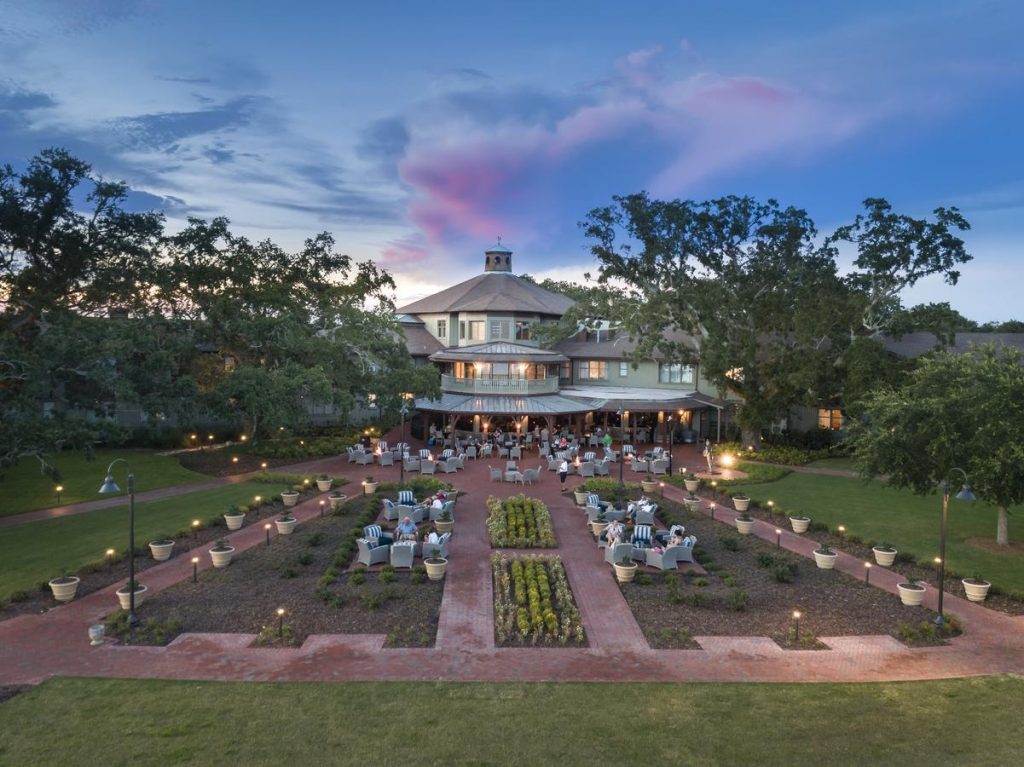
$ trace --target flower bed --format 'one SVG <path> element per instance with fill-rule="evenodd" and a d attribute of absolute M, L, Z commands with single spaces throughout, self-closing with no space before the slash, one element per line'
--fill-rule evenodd
<path fill-rule="evenodd" d="M 504 499 L 488 497 L 487 504 L 489 511 L 487 525 L 492 548 L 552 548 L 557 546 L 550 513 L 545 504 L 536 499 L 520 495 Z"/>
<path fill-rule="evenodd" d="M 502 554 L 493 554 L 492 561 L 495 596 L 495 626 L 496 642 L 501 646 L 546 645 L 584 645 L 585 637 L 581 617 L 573 597 L 561 559 L 556 556 L 535 556 L 520 558 L 510 558 Z"/>

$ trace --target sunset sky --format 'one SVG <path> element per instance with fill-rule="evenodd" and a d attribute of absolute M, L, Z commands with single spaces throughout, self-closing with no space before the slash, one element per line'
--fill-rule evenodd
<path fill-rule="evenodd" d="M 295 247 L 315 231 L 331 230 L 343 252 L 378 262 L 396 275 L 401 303 L 478 273 L 484 249 L 499 235 L 515 252 L 515 271 L 574 279 L 595 268 L 577 224 L 591 208 L 644 188 L 654 196 L 699 198 L 746 193 L 806 208 L 824 233 L 854 217 L 866 196 L 886 196 L 898 211 L 920 216 L 940 205 L 959 205 L 974 227 L 965 237 L 973 256 L 957 289 L 926 281 L 909 296 L 910 301 L 947 301 L 975 320 L 1024 319 L 1019 293 L 1024 249 L 1024 4 L 1017 2 L 701 3 L 677 2 L 308 2 L 243 3 L 156 0 L 0 0 L 0 161 L 19 166 L 45 146 L 65 146 L 105 176 L 130 183 L 133 207 L 164 209 L 173 230 L 188 216 L 228 216 L 238 232 Z"/>

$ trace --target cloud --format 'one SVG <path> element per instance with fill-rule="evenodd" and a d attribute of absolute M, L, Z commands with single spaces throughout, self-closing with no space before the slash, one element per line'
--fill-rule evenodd
<path fill-rule="evenodd" d="M 250 124 L 259 108 L 265 105 L 265 100 L 254 96 L 248 96 L 231 100 L 222 104 L 201 110 L 174 112 L 165 112 L 118 118 L 107 123 L 107 127 L 122 148 L 132 150 L 167 150 L 183 139 L 206 134 L 211 134 L 235 129 Z"/>
<path fill-rule="evenodd" d="M 7 90 L 0 90 L 0 111 L 22 111 L 51 108 L 58 104 L 49 93 L 12 88 Z"/>

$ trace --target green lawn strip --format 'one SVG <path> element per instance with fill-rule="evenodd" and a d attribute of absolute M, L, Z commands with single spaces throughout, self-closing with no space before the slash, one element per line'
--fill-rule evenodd
<path fill-rule="evenodd" d="M 69 760 L 84 767 L 232 764 L 260 765 L 491 764 L 797 765 L 936 764 L 1004 765 L 1017 763 L 1024 743 L 1018 715 L 1024 703 L 1024 680 L 1005 676 L 908 683 L 852 684 L 486 683 L 236 683 L 54 678 L 4 704 L 0 759 L 5 764 L 57 764 Z M 581 721 L 619 722 L 619 726 L 583 727 Z M 640 736 L 630 722 L 657 724 Z"/>
<path fill-rule="evenodd" d="M 930 560 L 938 554 L 941 501 L 940 496 L 919 497 L 908 491 L 890 488 L 879 482 L 865 482 L 859 479 L 806 474 L 794 472 L 776 482 L 765 484 L 735 484 L 728 489 L 734 494 L 743 492 L 762 505 L 771 498 L 778 509 L 786 513 L 799 512 L 834 529 L 841 524 L 852 534 L 867 540 L 890 543 L 900 550 L 912 553 L 919 559 Z M 996 509 L 978 501 L 969 503 L 950 499 L 947 547 L 947 567 L 964 576 L 979 574 L 1007 591 L 1024 590 L 1024 557 L 1017 553 L 995 553 L 967 544 L 966 539 L 976 538 L 994 541 L 996 529 Z"/>
<path fill-rule="evenodd" d="M 185 469 L 174 456 L 162 456 L 152 451 L 100 450 L 90 462 L 81 451 L 66 451 L 48 458 L 61 474 L 61 505 L 104 499 L 97 491 L 103 483 L 108 465 L 116 458 L 126 458 L 135 474 L 136 489 L 139 493 L 171 486 L 187 485 L 210 480 L 210 477 Z M 50 477 L 40 473 L 40 464 L 36 459 L 23 458 L 17 464 L 4 470 L 0 485 L 0 517 L 57 506 L 54 490 L 55 483 Z M 115 480 L 125 490 L 127 472 L 122 464 L 115 469 Z"/>
<path fill-rule="evenodd" d="M 830 458 L 814 461 L 808 464 L 808 467 L 814 468 L 844 470 L 849 471 L 855 471 L 855 459 L 852 457 L 837 457 L 835 458 Z"/>
<path fill-rule="evenodd" d="M 21 525 L 0 531 L 0 599 L 7 599 L 13 591 L 35 589 L 39 583 L 60 575 L 63 569 L 73 572 L 83 565 L 102 560 L 107 549 L 113 548 L 120 552 L 127 550 L 128 528 L 128 506 L 118 507 Z M 212 520 L 225 512 L 231 504 L 251 503 L 255 495 L 269 497 L 282 490 L 284 486 L 247 482 L 136 505 L 136 547 L 145 547 L 150 540 L 162 535 L 172 535 L 178 530 L 188 528 L 193 519 Z"/>

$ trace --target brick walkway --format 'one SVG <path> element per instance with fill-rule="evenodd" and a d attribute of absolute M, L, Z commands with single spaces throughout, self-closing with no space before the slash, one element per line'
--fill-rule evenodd
<path fill-rule="evenodd" d="M 909 649 L 887 636 L 821 638 L 833 649 L 826 651 L 784 651 L 766 637 L 696 637 L 703 650 L 650 650 L 570 495 L 561 496 L 556 475 L 545 471 L 540 482 L 525 492 L 543 500 L 551 509 L 559 547 L 580 610 L 590 646 L 585 649 L 503 649 L 494 647 L 489 547 L 486 535 L 484 501 L 488 495 L 507 496 L 522 492 L 522 487 L 490 482 L 485 460 L 468 462 L 466 472 L 441 477 L 467 493 L 458 503 L 436 645 L 428 649 L 383 649 L 383 635 L 325 635 L 309 637 L 302 647 L 293 649 L 250 649 L 251 635 L 223 634 L 183 635 L 166 647 L 89 646 L 86 628 L 113 611 L 115 585 L 40 615 L 22 616 L 0 623 L 0 684 L 32 684 L 52 675 L 238 680 L 437 680 L 524 681 L 554 680 L 713 681 L 856 681 L 925 679 L 1000 673 L 1024 673 L 1024 618 L 1011 618 L 947 594 L 947 611 L 959 615 L 967 633 L 944 647 Z M 159 598 L 159 591 L 191 576 L 190 557 L 180 556 L 146 570 L 147 599 Z M 341 458 L 302 464 L 303 471 L 323 471 L 359 482 L 366 471 Z M 237 550 L 263 543 L 262 525 L 250 525 L 228 536 Z M 786 530 L 781 545 L 803 556 L 810 556 L 814 543 Z M 884 568 L 872 568 L 872 585 L 894 592 L 898 577 Z M 841 553 L 836 567 L 861 578 L 862 561 Z M 300 523 L 318 513 L 318 497 L 295 508 Z M 675 465 L 700 466 L 699 454 L 687 448 Z M 774 542 L 774 526 L 756 520 L 754 533 Z M 374 467 L 373 474 L 382 479 L 398 479 L 398 468 Z M 719 503 L 716 519 L 730 525 L 736 514 Z M 206 546 L 200 550 L 201 568 L 210 567 Z M 683 494 L 669 485 L 665 495 L 679 501 Z M 929 588 L 925 603 L 934 609 L 936 592 Z M 190 493 L 196 486 L 176 489 Z"/>

